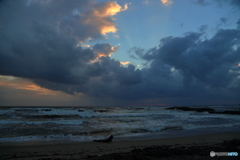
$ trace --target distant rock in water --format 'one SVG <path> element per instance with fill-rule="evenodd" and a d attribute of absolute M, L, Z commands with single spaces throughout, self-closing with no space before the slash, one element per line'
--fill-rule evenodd
<path fill-rule="evenodd" d="M 94 112 L 109 112 L 106 110 L 94 110 Z"/>
<path fill-rule="evenodd" d="M 109 137 L 110 138 L 98 140 L 92 140 L 96 142 L 110 143 L 112 141 L 113 137 L 113 135 L 109 136 Z"/>
<path fill-rule="evenodd" d="M 206 107 L 202 108 L 194 108 L 188 107 L 182 106 L 184 107 L 170 107 L 165 109 L 170 110 L 174 110 L 174 109 L 178 110 L 189 111 L 204 112 L 214 112 L 215 110 L 211 108 Z"/>
<path fill-rule="evenodd" d="M 51 111 L 51 109 L 42 109 L 42 111 Z"/>
<path fill-rule="evenodd" d="M 223 111 L 219 112 L 214 110 L 214 109 L 206 107 L 202 108 L 194 108 L 182 106 L 183 107 L 170 107 L 165 109 L 168 110 L 175 110 L 190 111 L 203 112 L 207 112 L 211 114 L 227 114 L 240 115 L 240 111 Z"/>
<path fill-rule="evenodd" d="M 184 128 L 180 126 L 167 126 L 162 129 L 161 130 L 161 131 L 172 130 L 182 130 Z"/>
<path fill-rule="evenodd" d="M 208 113 L 215 114 L 227 114 L 240 115 L 240 111 L 228 111 L 218 112 L 212 111 L 211 113 L 211 111 Z"/>

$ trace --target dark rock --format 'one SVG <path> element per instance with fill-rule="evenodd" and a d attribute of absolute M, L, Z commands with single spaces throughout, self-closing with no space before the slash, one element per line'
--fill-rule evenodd
<path fill-rule="evenodd" d="M 94 110 L 94 112 L 109 112 L 106 110 Z"/>
<path fill-rule="evenodd" d="M 224 111 L 224 114 L 233 114 L 240 115 L 240 111 Z"/>
<path fill-rule="evenodd" d="M 51 109 L 42 109 L 42 111 L 51 111 Z"/>
<path fill-rule="evenodd" d="M 165 128 L 161 129 L 161 131 L 172 130 L 180 130 L 184 129 L 180 126 L 169 126 L 167 127 L 163 127 Z"/>
<path fill-rule="evenodd" d="M 109 136 L 109 137 L 110 138 L 98 140 L 94 140 L 92 141 L 97 142 L 110 143 L 112 141 L 113 137 L 113 135 Z"/>
<path fill-rule="evenodd" d="M 200 112 L 212 111 L 216 111 L 214 109 L 210 108 L 197 108 L 197 110 L 195 111 Z"/>
<path fill-rule="evenodd" d="M 135 129 L 130 131 L 132 133 L 143 133 L 150 132 L 146 129 Z"/>
<path fill-rule="evenodd" d="M 227 114 L 240 115 L 240 111 L 227 111 L 219 112 L 213 111 L 209 111 L 209 113 L 214 114 Z"/>

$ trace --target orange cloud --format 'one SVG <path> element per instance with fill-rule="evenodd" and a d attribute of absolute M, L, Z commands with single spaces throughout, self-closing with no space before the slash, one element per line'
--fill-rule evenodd
<path fill-rule="evenodd" d="M 115 2 L 113 2 L 109 1 L 105 3 L 95 10 L 94 9 L 94 14 L 97 16 L 103 17 L 112 16 L 116 15 L 118 12 L 124 11 L 128 9 L 128 5 L 130 4 L 125 4 L 123 7 L 118 4 Z"/>
<path fill-rule="evenodd" d="M 85 23 L 87 23 L 97 27 L 98 28 L 100 33 L 104 35 L 105 35 L 108 33 L 116 33 L 117 29 L 115 23 L 112 21 L 114 20 L 113 16 L 122 11 L 124 11 L 128 9 L 128 5 L 130 4 L 126 4 L 123 6 L 121 6 L 115 2 L 111 2 L 110 1 L 103 3 L 104 4 L 98 6 L 91 11 L 90 15 L 85 16 L 88 18 L 85 21 Z"/>
<path fill-rule="evenodd" d="M 108 33 L 113 32 L 111 33 L 116 33 L 117 30 L 115 24 L 107 26 L 102 26 L 100 30 L 102 30 L 100 32 L 102 33 L 100 34 L 106 35 Z"/>
<path fill-rule="evenodd" d="M 38 94 L 51 95 L 56 95 L 56 93 L 53 93 L 55 92 L 44 88 L 42 88 L 34 84 L 28 84 L 30 85 L 16 86 L 15 90 L 16 89 L 21 89 L 25 90 L 34 91 Z"/>
<path fill-rule="evenodd" d="M 120 47 L 116 46 L 112 46 L 111 44 L 107 43 L 103 43 L 101 44 L 97 44 L 89 47 L 92 47 L 93 51 L 94 52 L 96 57 L 92 60 L 88 62 L 91 63 L 93 63 L 98 61 L 100 57 L 110 57 L 112 53 L 116 52 L 116 50 Z"/>
<path fill-rule="evenodd" d="M 240 63 L 236 66 L 240 67 Z"/>
<path fill-rule="evenodd" d="M 115 2 L 110 2 L 110 1 L 101 6 L 96 10 L 94 12 L 95 15 L 98 16 L 103 17 L 116 15 L 119 11 L 120 12 L 122 7 Z"/>
<path fill-rule="evenodd" d="M 111 56 L 112 53 L 116 52 L 116 51 L 118 48 L 118 46 L 112 46 L 111 44 L 107 43 L 103 43 L 101 44 L 97 44 L 93 46 L 94 53 L 95 53 L 97 58 L 104 56 Z"/>
<path fill-rule="evenodd" d="M 14 78 L 11 76 L 0 76 L 0 86 L 2 86 L 8 88 L 16 89 L 25 90 L 33 91 L 38 94 L 51 95 L 56 95 L 56 92 L 58 91 L 53 91 L 43 88 L 41 88 L 41 87 L 34 84 L 32 84 L 32 83 L 22 79 L 18 78 Z"/>
<path fill-rule="evenodd" d="M 171 0 L 160 0 L 162 3 L 163 4 L 167 6 L 173 3 Z"/>
<path fill-rule="evenodd" d="M 107 56 L 111 56 L 112 53 L 117 52 L 115 51 L 119 48 L 117 47 L 112 46 L 109 51 L 109 53 L 105 54 L 107 53 L 95 52 L 98 56 L 98 57 Z"/>
<path fill-rule="evenodd" d="M 121 65 L 126 65 L 132 62 L 127 61 L 125 62 L 120 62 Z"/>

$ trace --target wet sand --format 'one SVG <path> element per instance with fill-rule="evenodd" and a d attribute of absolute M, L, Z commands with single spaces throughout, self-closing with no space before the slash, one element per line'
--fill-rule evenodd
<path fill-rule="evenodd" d="M 0 159 L 7 159 L 28 160 L 33 159 L 35 160 L 66 159 L 125 159 L 123 160 L 131 159 L 179 159 L 177 158 L 191 159 L 193 155 L 195 159 L 210 158 L 210 151 L 220 152 L 225 151 L 225 152 L 236 151 L 240 154 L 240 133 L 238 132 L 236 133 L 222 133 L 203 135 L 171 138 L 159 139 L 137 140 L 122 140 L 117 141 L 113 138 L 113 142 L 109 143 L 89 142 L 71 142 L 67 141 L 45 142 L 26 142 L 10 143 L 5 142 L 0 143 Z M 217 158 L 222 158 L 220 159 L 229 158 L 231 159 L 236 158 L 240 158 L 238 157 L 214 157 Z M 190 154 L 194 153 L 194 155 Z"/>

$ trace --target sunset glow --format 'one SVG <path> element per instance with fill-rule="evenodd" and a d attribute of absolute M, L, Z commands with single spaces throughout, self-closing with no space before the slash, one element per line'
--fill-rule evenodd
<path fill-rule="evenodd" d="M 58 92 L 54 91 L 48 89 L 42 88 L 34 84 L 30 84 L 30 82 L 24 81 L 12 80 L 8 80 L 9 78 L 4 76 L 0 76 L 2 77 L 0 79 L 1 79 L 0 86 L 8 88 L 16 89 L 21 90 L 25 90 L 32 91 L 37 94 L 50 95 L 57 95 L 55 94 Z"/>
<path fill-rule="evenodd" d="M 121 65 L 126 65 L 132 63 L 128 61 L 126 62 L 120 62 Z"/>
<path fill-rule="evenodd" d="M 117 30 L 115 26 L 113 25 L 111 26 L 102 26 L 101 31 L 102 34 L 105 35 L 108 33 L 116 33 Z"/>
<path fill-rule="evenodd" d="M 168 5 L 172 4 L 173 2 L 170 0 L 161 0 L 162 3 L 167 6 Z"/>

